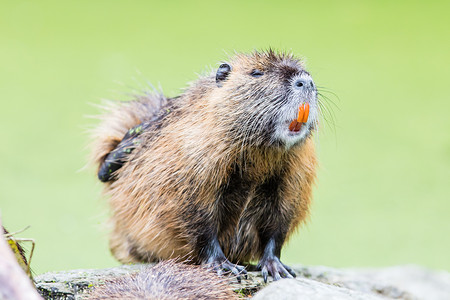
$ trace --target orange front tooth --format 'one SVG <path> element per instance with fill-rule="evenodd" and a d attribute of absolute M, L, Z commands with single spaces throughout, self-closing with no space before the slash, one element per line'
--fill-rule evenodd
<path fill-rule="evenodd" d="M 306 123 L 308 119 L 310 106 L 309 105 L 308 103 L 305 104 L 305 108 L 304 115 L 302 121 L 304 123 Z"/>
<path fill-rule="evenodd" d="M 304 112 L 304 104 L 302 104 L 299 108 L 298 117 L 297 121 L 301 123 L 302 121 L 303 123 L 304 114 L 305 110 Z"/>

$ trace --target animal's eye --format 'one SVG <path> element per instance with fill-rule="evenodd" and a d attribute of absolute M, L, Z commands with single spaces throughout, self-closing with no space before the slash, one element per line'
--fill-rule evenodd
<path fill-rule="evenodd" d="M 261 71 L 257 69 L 255 69 L 249 74 L 254 77 L 259 77 L 263 75 L 264 73 Z"/>

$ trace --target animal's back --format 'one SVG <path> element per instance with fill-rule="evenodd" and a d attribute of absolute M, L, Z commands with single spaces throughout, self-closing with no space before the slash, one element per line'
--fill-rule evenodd
<path fill-rule="evenodd" d="M 94 142 L 91 160 L 94 165 L 100 167 L 109 153 L 114 150 L 121 141 L 126 133 L 132 128 L 144 122 L 156 119 L 161 110 L 167 103 L 167 99 L 164 95 L 157 93 L 147 93 L 140 95 L 136 95 L 133 101 L 120 102 L 118 101 L 106 101 L 101 107 L 104 113 L 98 118 L 102 121 L 93 131 L 92 137 Z"/>

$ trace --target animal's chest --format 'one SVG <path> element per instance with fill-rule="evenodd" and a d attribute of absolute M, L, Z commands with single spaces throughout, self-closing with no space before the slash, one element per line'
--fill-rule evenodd
<path fill-rule="evenodd" d="M 277 201 L 276 195 L 279 191 L 280 179 L 279 175 L 275 175 L 258 178 L 236 170 L 229 178 L 226 184 L 221 188 L 218 200 L 219 204 L 220 226 L 222 229 L 233 230 L 237 230 L 238 224 L 245 220 L 241 219 L 251 217 L 251 213 L 256 210 L 262 209 L 270 202 Z"/>
<path fill-rule="evenodd" d="M 234 260 L 247 260 L 257 256 L 261 249 L 259 249 L 259 232 L 264 221 L 272 212 L 273 208 L 279 204 L 277 194 L 279 190 L 279 183 L 276 177 L 270 177 L 263 180 L 257 180 L 237 174 L 233 174 L 226 186 L 223 187 L 222 194 L 218 200 L 221 204 L 219 213 L 220 217 L 220 221 L 218 234 L 220 243 L 227 257 Z"/>
<path fill-rule="evenodd" d="M 223 186 L 219 192 L 220 194 L 218 198 L 219 203 L 221 207 L 219 213 L 224 217 L 220 218 L 226 223 L 230 223 L 237 224 L 240 216 L 247 206 L 249 201 L 254 197 L 254 193 L 255 189 L 258 184 L 252 180 L 241 175 L 241 173 L 235 172 L 230 177 L 227 183 Z"/>

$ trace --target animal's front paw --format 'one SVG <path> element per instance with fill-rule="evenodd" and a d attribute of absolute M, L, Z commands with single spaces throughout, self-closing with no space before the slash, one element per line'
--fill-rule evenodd
<path fill-rule="evenodd" d="M 261 270 L 264 281 L 266 284 L 268 277 L 268 275 L 272 276 L 273 280 L 276 281 L 282 278 L 292 278 L 296 277 L 295 272 L 288 266 L 282 263 L 278 257 L 274 255 L 269 256 L 271 257 L 263 257 L 259 263 L 258 266 Z"/>
<path fill-rule="evenodd" d="M 211 258 L 208 262 L 207 264 L 220 276 L 224 274 L 231 273 L 236 276 L 237 279 L 239 283 L 240 283 L 242 279 L 241 275 L 245 276 L 246 279 L 247 275 L 247 271 L 246 271 L 244 266 L 242 266 L 235 264 L 231 263 L 230 261 L 225 258 L 215 257 L 217 258 Z"/>

